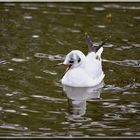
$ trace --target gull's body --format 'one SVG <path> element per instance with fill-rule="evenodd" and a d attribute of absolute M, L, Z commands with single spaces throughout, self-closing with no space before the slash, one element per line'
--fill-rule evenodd
<path fill-rule="evenodd" d="M 68 65 L 69 65 L 69 69 L 66 72 L 64 76 L 63 76 L 61 81 L 63 85 L 74 87 L 92 87 L 97 85 L 101 83 L 104 77 L 104 74 L 102 68 L 102 64 L 101 55 L 103 51 L 103 47 L 99 47 L 95 49 L 89 37 L 90 36 L 87 36 L 87 40 L 89 51 L 87 55 L 85 56 L 82 52 L 78 50 L 74 50 L 72 51 L 68 54 L 67 55 L 63 64 Z"/>
<path fill-rule="evenodd" d="M 102 81 L 104 77 L 104 72 L 103 74 L 101 60 L 97 59 L 96 58 L 97 55 L 93 52 L 90 52 L 83 60 L 82 64 L 76 67 L 72 68 L 69 69 L 65 74 L 62 79 L 62 84 L 65 85 L 75 87 L 91 87 L 97 85 Z M 70 53 L 73 53 L 80 54 L 80 51 L 75 50 Z M 101 47 L 100 49 L 102 49 Z"/>

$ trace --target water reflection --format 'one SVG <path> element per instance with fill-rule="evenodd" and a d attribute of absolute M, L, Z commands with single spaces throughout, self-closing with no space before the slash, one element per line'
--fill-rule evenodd
<path fill-rule="evenodd" d="M 64 136 L 73 137 L 78 136 L 82 137 L 91 136 L 140 136 L 139 125 L 139 116 L 140 96 L 139 92 L 140 88 L 140 79 L 139 77 L 140 59 L 139 55 L 140 41 L 139 37 L 140 3 L 6 3 L 0 3 L 1 18 L 0 29 L 1 34 L 0 41 L 0 66 L 1 64 L 0 73 L 0 136 L 53 136 L 51 137 Z M 77 88 L 63 87 L 68 100 L 61 94 L 62 90 L 61 85 L 58 81 L 60 74 L 64 72 L 63 68 L 57 69 L 50 67 L 56 64 L 63 61 L 66 54 L 72 50 L 77 49 L 86 53 L 87 47 L 83 36 L 86 31 L 95 38 L 94 42 L 98 44 L 98 41 L 111 35 L 112 37 L 104 47 L 103 62 L 103 68 L 106 75 L 105 80 L 106 85 L 103 89 L 87 88 Z M 100 98 L 101 93 L 102 101 L 94 98 Z M 110 18 L 112 18 L 110 23 Z"/>
<path fill-rule="evenodd" d="M 86 101 L 87 101 L 94 98 L 95 99 L 99 99 L 100 97 L 101 92 L 104 85 L 104 82 L 102 82 L 98 85 L 93 87 L 82 87 L 84 88 L 76 87 L 71 87 L 63 85 L 63 89 L 67 96 L 68 100 L 68 112 L 72 117 L 77 118 L 75 117 L 80 117 L 84 115 L 85 115 L 86 111 Z"/>

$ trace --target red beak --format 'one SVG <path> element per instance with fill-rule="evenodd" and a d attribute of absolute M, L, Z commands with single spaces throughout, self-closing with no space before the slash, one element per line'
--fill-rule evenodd
<path fill-rule="evenodd" d="M 72 65 L 69 65 L 66 69 L 64 74 L 70 69 Z"/>

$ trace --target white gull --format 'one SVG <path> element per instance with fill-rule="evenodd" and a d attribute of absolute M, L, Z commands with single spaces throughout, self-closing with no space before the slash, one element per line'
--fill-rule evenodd
<path fill-rule="evenodd" d="M 94 46 L 92 41 L 90 37 L 86 33 L 86 39 L 88 46 L 88 54 L 85 56 L 82 51 L 77 50 L 73 50 L 69 53 L 67 54 L 65 59 L 63 63 L 61 64 L 66 65 L 68 65 L 68 67 L 61 81 L 63 85 L 74 87 L 92 87 L 97 85 L 101 83 L 105 75 L 102 69 L 102 62 L 101 55 L 103 51 L 103 46 L 107 40 L 107 39 L 97 46 Z"/>

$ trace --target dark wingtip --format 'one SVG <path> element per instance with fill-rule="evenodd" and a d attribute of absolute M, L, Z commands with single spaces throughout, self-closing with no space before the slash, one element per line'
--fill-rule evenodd
<path fill-rule="evenodd" d="M 110 35 L 109 37 L 105 39 L 97 46 L 96 47 L 96 53 L 104 44 L 105 46 L 105 43 L 113 36 Z"/>
<path fill-rule="evenodd" d="M 88 47 L 88 51 L 91 52 L 95 52 L 96 53 L 104 44 L 105 46 L 105 44 L 112 36 L 111 35 L 107 38 L 102 41 L 98 46 L 94 46 L 92 41 L 90 37 L 86 31 L 85 33 L 85 37 Z"/>
<path fill-rule="evenodd" d="M 86 31 L 85 33 L 85 37 L 88 47 L 88 51 L 90 52 L 94 52 L 94 48 L 93 43 L 90 37 Z"/>

